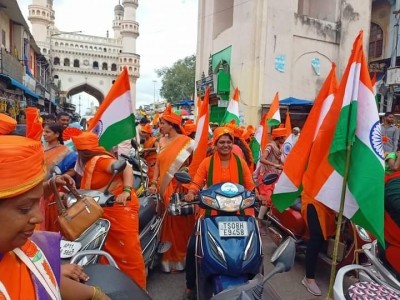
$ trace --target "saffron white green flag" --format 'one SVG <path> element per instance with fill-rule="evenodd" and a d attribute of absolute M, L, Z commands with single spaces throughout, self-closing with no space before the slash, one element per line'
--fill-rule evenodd
<path fill-rule="evenodd" d="M 279 95 L 277 91 L 272 102 L 270 108 L 268 112 L 267 117 L 268 126 L 271 127 L 280 125 L 281 121 L 280 110 L 279 99 Z"/>
<path fill-rule="evenodd" d="M 227 109 L 223 118 L 221 122 L 221 124 L 225 124 L 229 123 L 233 120 L 235 120 L 235 122 L 238 126 L 240 124 L 239 111 L 239 91 L 237 87 L 236 86 L 233 97 L 229 102 Z"/>
<path fill-rule="evenodd" d="M 336 97 L 343 97 L 342 107 L 331 146 L 328 160 L 334 169 L 315 198 L 338 212 L 341 188 L 347 167 L 349 169 L 343 214 L 357 224 L 368 230 L 384 245 L 384 156 L 380 126 L 379 117 L 367 64 L 363 49 L 363 32 L 361 31 L 354 43 L 351 55 Z M 345 160 L 348 156 L 349 161 Z"/>
<path fill-rule="evenodd" d="M 127 69 L 125 67 L 119 76 L 118 76 L 104 100 L 90 123 L 89 131 L 92 131 L 99 136 L 99 144 L 108 150 L 117 145 L 121 142 L 136 137 L 136 131 L 135 118 L 133 112 L 129 77 Z"/>

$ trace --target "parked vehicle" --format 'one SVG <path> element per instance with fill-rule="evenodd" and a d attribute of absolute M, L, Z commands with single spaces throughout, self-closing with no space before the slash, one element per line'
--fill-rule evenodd
<path fill-rule="evenodd" d="M 219 294 L 226 290 L 246 284 L 250 279 L 261 280 L 255 275 L 263 273 L 263 257 L 262 244 L 257 221 L 254 216 L 249 216 L 237 213 L 253 206 L 255 202 L 255 195 L 253 191 L 244 190 L 244 186 L 228 182 L 213 185 L 199 192 L 198 200 L 188 203 L 177 197 L 170 211 L 184 210 L 185 206 L 196 204 L 210 212 L 199 218 L 196 224 L 196 250 L 195 248 L 197 283 L 197 298 L 203 300 Z M 179 183 L 191 183 L 191 177 L 187 173 L 179 172 L 173 176 Z M 220 299 L 235 299 L 230 295 L 225 298 Z"/>
<path fill-rule="evenodd" d="M 267 229 L 270 236 L 277 246 L 289 235 L 296 240 L 296 251 L 300 254 L 304 254 L 306 250 L 306 242 L 308 238 L 306 224 L 301 214 L 301 199 L 298 199 L 292 206 L 280 213 L 273 204 L 265 216 L 268 225 Z M 354 224 L 349 220 L 344 217 L 340 238 L 337 265 L 338 270 L 342 266 L 354 263 L 362 245 L 372 242 L 372 238 L 366 230 L 360 226 Z M 324 251 L 320 253 L 320 259 L 329 265 L 332 265 L 332 258 L 334 242 L 334 238 L 325 240 Z M 278 179 L 279 175 L 275 174 L 268 174 L 267 176 L 272 183 Z M 361 262 L 366 262 L 365 256 L 360 256 Z"/>

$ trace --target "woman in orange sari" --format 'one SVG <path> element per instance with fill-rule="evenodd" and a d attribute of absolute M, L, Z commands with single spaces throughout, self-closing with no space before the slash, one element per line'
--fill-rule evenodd
<path fill-rule="evenodd" d="M 55 123 L 53 124 L 45 124 L 43 130 L 43 137 L 46 142 L 46 146 L 44 148 L 44 157 L 47 177 L 49 178 L 53 175 L 50 174 L 55 166 L 58 166 L 62 174 L 67 174 L 74 177 L 74 168 L 77 157 L 76 152 L 72 151 L 66 146 L 64 144 L 62 136 L 63 132 L 63 129 L 61 125 Z M 57 206 L 55 204 L 54 197 L 52 194 L 42 202 L 44 214 L 44 224 L 42 224 L 43 230 L 57 232 L 60 230 L 57 222 L 58 214 Z"/>
<path fill-rule="evenodd" d="M 157 157 L 157 161 L 154 174 L 149 191 L 151 193 L 157 193 L 158 189 L 166 207 L 168 206 L 171 196 L 177 186 L 177 182 L 172 176 L 183 167 L 193 151 L 194 141 L 190 138 L 182 134 L 183 130 L 181 124 L 182 118 L 171 110 L 169 105 L 159 120 L 160 131 L 165 137 L 162 144 L 160 140 L 160 150 Z M 182 216 L 176 216 L 166 215 L 162 229 L 162 241 L 172 243 L 171 247 L 163 256 L 161 262 L 161 267 L 164 272 L 183 271 L 185 266 L 187 243 L 193 230 L 195 220 L 194 215 Z"/>
<path fill-rule="evenodd" d="M 139 201 L 132 187 L 133 181 L 133 175 L 131 166 L 127 165 L 124 171 L 116 176 L 115 179 L 111 185 L 110 190 L 116 197 L 116 202 L 113 207 L 105 207 L 103 217 L 107 219 L 111 222 L 110 230 L 104 247 L 105 251 L 109 252 L 116 261 L 120 269 L 130 277 L 140 286 L 144 289 L 146 288 L 146 280 L 145 267 L 139 237 Z M 113 155 L 106 151 L 103 147 L 99 146 L 97 134 L 86 132 L 71 138 L 78 152 L 78 165 L 76 169 L 83 168 L 81 184 L 81 189 L 91 189 L 104 191 L 112 175 L 111 164 L 116 161 Z M 127 201 L 130 196 L 131 201 Z"/>
<path fill-rule="evenodd" d="M 152 129 L 149 123 L 148 123 L 141 127 L 141 132 L 142 136 L 145 140 L 143 146 L 143 150 L 144 152 L 143 156 L 147 163 L 148 167 L 148 173 L 147 171 L 148 178 L 152 179 L 154 175 L 154 169 L 156 164 L 157 158 L 157 154 L 156 150 L 158 146 L 158 142 L 156 137 L 152 135 Z"/>
<path fill-rule="evenodd" d="M 46 186 L 43 182 L 45 175 L 43 164 L 44 157 L 42 147 L 40 142 L 23 137 L 7 135 L 0 137 L 0 227 L 4 229 L 0 231 L 0 299 L 50 299 L 54 300 L 63 299 L 110 299 L 97 288 L 79 283 L 62 275 L 60 268 L 60 260 L 59 251 L 60 235 L 55 233 L 38 232 L 36 238 L 33 237 L 35 226 L 43 220 L 39 207 L 39 202 Z"/>

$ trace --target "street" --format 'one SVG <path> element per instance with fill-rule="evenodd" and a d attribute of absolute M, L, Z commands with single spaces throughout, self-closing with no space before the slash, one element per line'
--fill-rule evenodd
<path fill-rule="evenodd" d="M 326 297 L 329 285 L 330 267 L 320 262 L 317 268 L 317 274 L 316 279 L 323 294 L 321 297 L 316 297 L 309 293 L 301 283 L 301 281 L 304 275 L 304 255 L 300 256 L 297 256 L 294 267 L 290 272 L 276 275 L 272 278 L 270 282 L 281 298 L 289 300 L 302 299 L 325 299 Z M 154 270 L 149 274 L 148 281 L 148 288 L 150 296 L 155 300 L 176 300 L 180 299 L 185 289 L 185 273 L 166 274 L 158 270 Z M 262 238 L 265 257 L 264 262 L 265 273 L 267 273 L 274 268 L 269 259 L 276 248 L 276 247 L 268 236 Z"/>

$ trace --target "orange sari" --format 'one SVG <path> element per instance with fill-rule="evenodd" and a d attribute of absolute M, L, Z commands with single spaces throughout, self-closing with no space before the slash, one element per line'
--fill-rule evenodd
<path fill-rule="evenodd" d="M 110 230 L 104 248 L 105 251 L 109 252 L 116 261 L 121 270 L 134 280 L 140 286 L 144 289 L 146 288 L 146 279 L 145 268 L 139 236 L 139 202 L 134 190 L 131 191 L 131 201 L 128 201 L 126 206 L 115 205 L 112 207 L 105 207 L 103 218 L 108 219 L 111 223 Z M 112 175 L 106 170 L 115 159 L 107 154 L 94 157 L 86 163 L 83 177 L 81 183 L 81 189 L 87 189 L 104 190 Z M 121 194 L 123 186 L 122 174 L 118 174 L 111 187 L 111 191 L 115 195 Z"/>
<path fill-rule="evenodd" d="M 154 170 L 157 159 L 157 154 L 156 150 L 152 151 L 146 151 L 144 155 L 144 159 L 146 160 L 148 167 L 148 172 L 147 174 L 149 179 L 152 179 L 154 175 Z M 147 149 L 149 148 L 153 148 L 157 139 L 158 138 L 151 136 L 153 137 L 149 137 L 145 142 L 144 141 L 143 148 Z"/>
<path fill-rule="evenodd" d="M 161 267 L 165 272 L 176 271 L 180 271 L 184 269 L 186 256 L 187 244 L 193 230 L 195 222 L 195 215 L 181 216 L 172 216 L 167 214 L 164 220 L 161 236 L 162 242 L 171 242 L 172 246 L 163 256 L 161 262 Z M 177 183 L 173 176 L 182 167 L 193 151 L 194 141 L 189 137 L 182 135 L 178 135 L 171 143 L 160 149 L 157 157 L 160 174 L 159 172 L 160 193 L 167 208 L 171 196 L 177 187 Z"/>
<path fill-rule="evenodd" d="M 23 246 L 7 253 L 2 258 L 0 255 L 0 299 L 45 299 L 41 297 L 50 297 L 47 299 L 61 299 L 58 283 L 50 265 L 45 255 L 36 244 L 29 240 L 23 245 Z M 38 284 L 44 284 L 47 288 L 49 292 L 48 294 L 43 287 L 40 291 L 37 289 Z M 32 276 L 33 272 L 39 276 Z M 42 278 L 39 280 L 36 278 Z"/>

